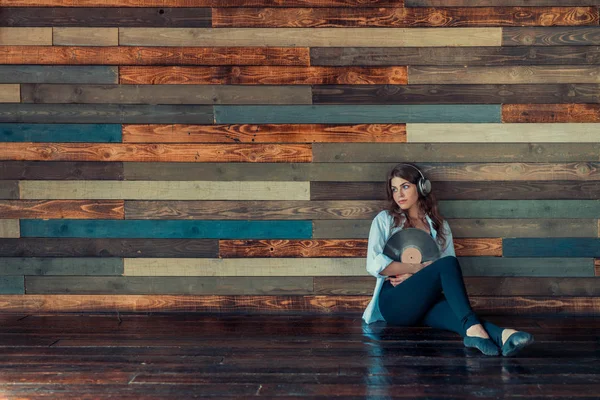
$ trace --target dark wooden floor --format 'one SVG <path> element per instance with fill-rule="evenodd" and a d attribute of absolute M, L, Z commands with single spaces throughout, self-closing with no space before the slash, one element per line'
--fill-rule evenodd
<path fill-rule="evenodd" d="M 412 398 L 581 398 L 598 399 L 600 395 L 600 322 L 599 318 L 515 317 L 487 317 L 502 326 L 510 325 L 534 333 L 537 342 L 514 358 L 488 357 L 464 348 L 460 339 L 453 333 L 424 328 L 396 328 L 381 326 L 362 326 L 359 316 L 284 316 L 176 314 L 166 315 L 114 315 L 0 315 L 0 399 L 29 399 L 46 398 L 69 399 L 177 399 L 213 397 L 239 399 L 255 397 L 270 398 L 308 398 L 379 399 L 399 397 Z"/>

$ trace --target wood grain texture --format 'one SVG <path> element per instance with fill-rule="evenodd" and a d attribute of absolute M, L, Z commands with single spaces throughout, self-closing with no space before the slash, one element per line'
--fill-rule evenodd
<path fill-rule="evenodd" d="M 504 257 L 593 257 L 597 258 L 600 257 L 600 239 L 596 238 L 520 238 L 508 238 L 502 240 L 502 246 L 505 252 Z"/>
<path fill-rule="evenodd" d="M 407 69 L 403 66 L 366 68 L 362 67 L 307 67 L 285 66 L 254 66 L 192 67 L 170 66 L 159 67 L 155 66 L 124 66 L 119 69 L 119 80 L 121 84 L 196 84 L 257 85 L 310 85 L 339 84 L 397 84 L 401 85 L 407 83 Z"/>
<path fill-rule="evenodd" d="M 158 123 L 193 123 L 204 124 L 213 122 L 213 110 L 212 106 L 186 105 L 144 105 L 122 104 L 94 104 L 90 105 L 82 104 L 0 104 L 0 122 L 21 123 Z"/>
<path fill-rule="evenodd" d="M 448 65 L 463 66 L 467 65 L 472 66 L 482 65 L 487 66 L 534 65 L 576 65 L 597 64 L 600 57 L 600 48 L 596 46 L 574 46 L 532 46 L 498 47 L 403 47 L 392 48 L 386 47 L 314 47 L 310 48 L 311 65 L 334 66 L 384 66 L 407 65 L 432 65 L 439 66 Z"/>
<path fill-rule="evenodd" d="M 114 275 L 119 276 L 123 274 L 123 260 L 119 258 L 100 258 L 78 257 L 65 258 L 27 257 L 3 257 L 3 273 L 10 275 L 74 275 L 78 276 L 93 275 Z"/>
<path fill-rule="evenodd" d="M 32 200 L 28 201 L 24 200 L 0 200 L 0 212 L 1 218 L 6 218 L 21 219 L 25 218 L 50 219 L 124 219 L 124 214 L 123 201 L 117 200 L 110 201 L 90 200 L 86 201 L 80 200 L 51 200 L 47 201 L 43 200 L 38 201 Z"/>
<path fill-rule="evenodd" d="M 93 143 L 106 142 L 121 142 L 121 124 L 23 124 L 7 123 L 5 124 L 0 124 L 0 141 L 5 142 L 89 142 Z"/>
<path fill-rule="evenodd" d="M 19 295 L 25 294 L 24 281 L 24 276 L 0 276 L 0 294 L 5 295 L 14 295 L 21 294 Z"/>
<path fill-rule="evenodd" d="M 209 257 L 214 258 L 218 257 L 218 240 L 192 239 L 104 239 L 58 238 L 12 238 L 14 239 L 0 239 L 0 257 L 127 257 L 131 258 L 140 257 L 168 257 L 172 258 Z"/>
<path fill-rule="evenodd" d="M 489 143 L 484 146 L 475 143 L 447 144 L 425 143 L 385 144 L 330 144 L 322 143 L 313 145 L 313 162 L 320 163 L 397 163 L 399 159 L 408 162 L 558 162 L 570 162 L 584 160 L 599 161 L 600 145 L 592 143 L 522 143 Z M 372 180 L 379 180 L 386 170 L 379 169 L 379 177 Z"/>
<path fill-rule="evenodd" d="M 579 46 L 600 45 L 600 27 L 589 26 L 591 27 L 573 27 L 563 28 L 541 27 L 507 27 L 502 29 L 502 46 Z"/>
<path fill-rule="evenodd" d="M 0 311 L 4 313 L 36 313 L 95 312 L 217 312 L 271 313 L 294 312 L 307 312 L 323 314 L 340 313 L 354 313 L 359 316 L 368 304 L 372 296 L 202 296 L 160 295 L 116 295 L 112 296 L 96 295 L 9 295 L 0 297 Z M 538 314 L 577 314 L 596 315 L 600 314 L 600 301 L 595 297 L 518 297 L 512 296 L 502 297 L 481 296 L 470 298 L 474 311 L 483 314 L 525 315 Z"/>
<path fill-rule="evenodd" d="M 464 67 L 446 66 L 408 66 L 409 84 L 538 84 L 561 83 L 600 83 L 600 66 L 583 65 L 535 66 L 468 66 Z"/>
<path fill-rule="evenodd" d="M 309 65 L 309 52 L 307 48 L 298 47 L 294 48 L 274 47 L 147 47 L 127 46 L 121 39 L 120 46 L 91 47 L 81 46 L 6 46 L 0 47 L 0 64 L 78 65 L 166 65 L 170 64 L 185 65 L 269 65 L 302 66 Z M 197 40 L 191 42 L 190 46 L 200 46 Z M 8 29 L 36 29 L 34 28 L 4 28 Z M 227 46 L 231 46 L 232 40 L 227 40 Z M 5 31 L 0 30 L 1 38 Z M 11 44 L 1 42 L 0 44 Z"/>
<path fill-rule="evenodd" d="M 163 6 L 159 8 L 141 7 L 136 8 L 118 7 L 96 7 L 92 10 L 81 7 L 59 7 L 55 8 L 21 7 L 4 7 L 2 11 L 3 16 L 2 25 L 14 27 L 119 27 L 123 26 L 154 27 L 211 27 L 211 9 L 203 7 L 183 8 L 172 8 Z"/>
<path fill-rule="evenodd" d="M 52 45 L 52 28 L 24 28 L 4 27 L 0 27 L 0 45 L 5 46 L 35 46 Z"/>
<path fill-rule="evenodd" d="M 295 47 L 296 54 L 305 51 L 308 57 L 308 50 L 301 47 L 335 47 L 339 46 L 372 47 L 374 43 L 382 47 L 417 47 L 462 46 L 470 47 L 489 46 L 500 46 L 502 39 L 502 28 L 394 28 L 394 35 L 390 35 L 390 30 L 386 28 L 324 28 L 308 30 L 303 28 L 230 28 L 209 29 L 203 28 L 119 28 L 119 42 L 121 46 L 229 46 L 234 43 L 239 46 L 268 46 Z M 270 63 L 269 65 L 310 65 L 306 63 L 302 64 L 289 62 L 285 64 Z M 232 58 L 230 65 L 241 65 Z M 254 65 L 262 63 L 246 63 L 246 65 Z M 204 65 L 210 64 L 204 61 Z"/>
<path fill-rule="evenodd" d="M 600 143 L 600 131 L 596 123 L 566 123 L 560 124 L 538 123 L 484 124 L 409 124 L 407 126 L 407 142 L 416 142 L 429 143 L 433 142 L 476 143 L 490 143 L 495 142 L 518 143 Z"/>
<path fill-rule="evenodd" d="M 308 124 L 262 124 L 202 125 L 183 125 L 179 124 L 171 125 L 128 125 L 123 125 L 123 142 L 128 143 L 302 143 L 325 142 L 405 142 L 406 138 L 405 124 L 366 124 L 344 125 Z"/>
<path fill-rule="evenodd" d="M 20 227 L 18 219 L 0 219 L 0 238 L 20 238 Z"/>
<path fill-rule="evenodd" d="M 490 122 L 501 122 L 500 105 L 453 105 L 334 105 L 260 106 L 234 106 L 214 105 L 216 123 L 327 123 L 398 123 L 421 122 L 475 122 L 479 123 Z"/>
<path fill-rule="evenodd" d="M 0 199 L 19 199 L 19 182 L 12 180 L 0 180 Z M 4 218 L 4 215 L 0 215 L 0 218 Z"/>
<path fill-rule="evenodd" d="M 600 1 L 596 0 L 562 0 L 558 2 L 557 0 L 405 0 L 405 7 L 428 7 L 435 6 L 458 7 L 473 7 L 496 6 L 554 6 L 558 4 L 562 6 L 589 6 L 600 5 Z"/>
<path fill-rule="evenodd" d="M 118 82 L 118 67 L 106 66 L 52 66 L 30 65 L 0 65 L 0 83 L 69 83 L 92 84 L 109 84 Z"/>
<path fill-rule="evenodd" d="M 28 276 L 24 278 L 28 294 L 102 294 L 111 296 L 125 294 L 163 294 L 186 295 L 304 295 L 313 293 L 313 277 L 140 277 L 136 276 L 114 277 L 76 277 Z"/>
<path fill-rule="evenodd" d="M 596 103 L 600 102 L 599 90 L 600 85 L 588 83 L 568 84 L 551 83 L 546 85 L 536 84 L 421 84 L 400 85 L 350 85 L 318 86 L 313 88 L 313 104 L 319 104 L 427 104 L 485 104 L 514 103 Z"/>
<path fill-rule="evenodd" d="M 600 276 L 600 258 L 596 259 L 595 260 L 595 275 L 596 277 Z"/>
<path fill-rule="evenodd" d="M 282 240 L 238 240 L 230 241 L 222 239 L 219 243 L 219 257 L 224 258 L 276 257 L 367 257 L 367 240 L 304 240 L 300 241 Z M 476 239 L 458 239 L 454 242 L 456 250 L 458 256 L 502 256 L 502 239 L 494 238 L 480 238 Z"/>
<path fill-rule="evenodd" d="M 5 143 L 0 150 L 0 160 L 58 161 L 133 161 L 154 162 L 158 161 L 183 162 L 311 162 L 311 145 L 299 144 L 200 144 L 195 145 L 185 144 L 83 144 L 76 143 L 68 144 L 62 143 L 58 144 L 42 143 L 38 144 L 30 143 Z"/>
<path fill-rule="evenodd" d="M 363 9 L 358 12 L 353 8 L 334 9 L 328 8 L 215 8 L 212 15 L 213 27 L 218 28 L 249 27 L 295 28 L 350 27 L 478 27 L 515 26 L 565 26 L 598 25 L 598 9 L 594 7 L 483 7 L 471 8 L 449 7 L 447 8 L 376 8 Z"/>
<path fill-rule="evenodd" d="M 23 161 L 0 161 L 0 175 L 5 179 L 42 180 L 46 179 L 51 180 L 77 180 L 81 179 L 108 180 L 123 180 L 123 163 L 117 162 L 105 163 L 107 162 L 51 162 Z"/>
<path fill-rule="evenodd" d="M 0 103 L 20 103 L 20 84 L 0 84 Z"/>
<path fill-rule="evenodd" d="M 72 181 L 45 181 L 28 180 L 20 182 L 21 199 L 108 199 L 141 200 L 147 199 L 158 200 L 162 199 L 167 200 L 261 200 L 309 200 L 309 182 L 246 182 L 242 181 L 234 182 L 188 181 L 184 182 L 176 181 Z"/>
<path fill-rule="evenodd" d="M 586 219 L 546 219 L 542 218 L 528 219 L 500 219 L 487 218 L 483 219 L 448 219 L 454 238 L 506 237 L 531 237 L 535 238 L 546 237 L 591 237 L 598 236 L 598 220 L 594 218 Z M 313 222 L 313 238 L 334 239 L 351 239 L 368 238 L 371 220 L 319 220 Z"/>
<path fill-rule="evenodd" d="M 392 6 L 401 7 L 403 4 L 403 0 L 0 0 L 0 6 L 23 7 L 34 7 L 38 6 L 49 7 L 255 7 L 259 6 L 278 7 L 367 7 L 381 7 Z"/>
<path fill-rule="evenodd" d="M 118 33 L 118 28 L 101 28 L 79 27 L 53 27 L 53 46 L 119 46 Z"/>
<path fill-rule="evenodd" d="M 592 277 L 594 273 L 593 258 L 545 258 L 541 257 L 529 258 L 523 257 L 519 258 L 499 257 L 462 257 L 458 259 L 464 276 L 525 276 L 548 277 Z"/>
<path fill-rule="evenodd" d="M 37 220 L 25 219 L 20 221 L 21 237 L 92 238 L 125 238 L 204 239 L 303 239 L 310 238 L 312 226 L 311 221 L 176 221 L 164 220 L 160 221 L 112 220 Z"/>
<path fill-rule="evenodd" d="M 448 218 L 560 218 L 579 218 L 583 219 L 594 218 L 600 215 L 600 203 L 596 200 L 541 200 L 533 202 L 526 200 L 492 200 L 488 201 L 472 200 L 448 200 L 440 203 L 440 211 Z"/>
<path fill-rule="evenodd" d="M 312 104 L 311 90 L 310 86 L 286 86 L 266 85 L 257 90 L 253 86 L 229 85 L 75 85 L 46 84 L 23 84 L 21 91 L 22 103 L 44 103 L 59 104 L 63 103 L 94 104 L 179 104 L 183 105 L 196 104 Z"/>
<path fill-rule="evenodd" d="M 506 123 L 543 123 L 547 124 L 552 123 L 596 123 L 600 122 L 600 105 L 594 104 L 503 104 L 502 109 L 502 120 Z"/>

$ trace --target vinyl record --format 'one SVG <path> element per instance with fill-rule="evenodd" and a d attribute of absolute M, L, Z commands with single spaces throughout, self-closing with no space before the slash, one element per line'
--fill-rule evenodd
<path fill-rule="evenodd" d="M 384 248 L 384 254 L 396 261 L 408 263 L 420 263 L 428 261 L 436 261 L 440 256 L 440 251 L 434 239 L 426 232 L 420 229 L 414 228 L 408 228 L 399 231 L 391 236 L 388 240 Z"/>

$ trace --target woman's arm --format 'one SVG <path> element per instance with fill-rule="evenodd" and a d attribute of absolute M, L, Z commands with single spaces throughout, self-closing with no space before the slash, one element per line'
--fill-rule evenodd
<path fill-rule="evenodd" d="M 405 263 L 394 261 L 392 261 L 385 269 L 380 272 L 381 275 L 389 276 L 393 276 L 405 274 L 413 274 L 417 272 L 423 268 L 425 264 L 419 264 Z"/>

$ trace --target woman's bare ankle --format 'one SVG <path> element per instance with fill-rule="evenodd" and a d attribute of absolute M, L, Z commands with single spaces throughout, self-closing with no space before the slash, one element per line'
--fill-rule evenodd
<path fill-rule="evenodd" d="M 478 337 L 486 339 L 490 338 L 488 334 L 485 330 L 481 324 L 477 324 L 468 328 L 466 332 L 467 336 L 474 337 Z"/>
<path fill-rule="evenodd" d="M 512 334 L 517 332 L 516 330 L 507 328 L 502 331 L 502 344 L 503 346 L 506 341 Z"/>

